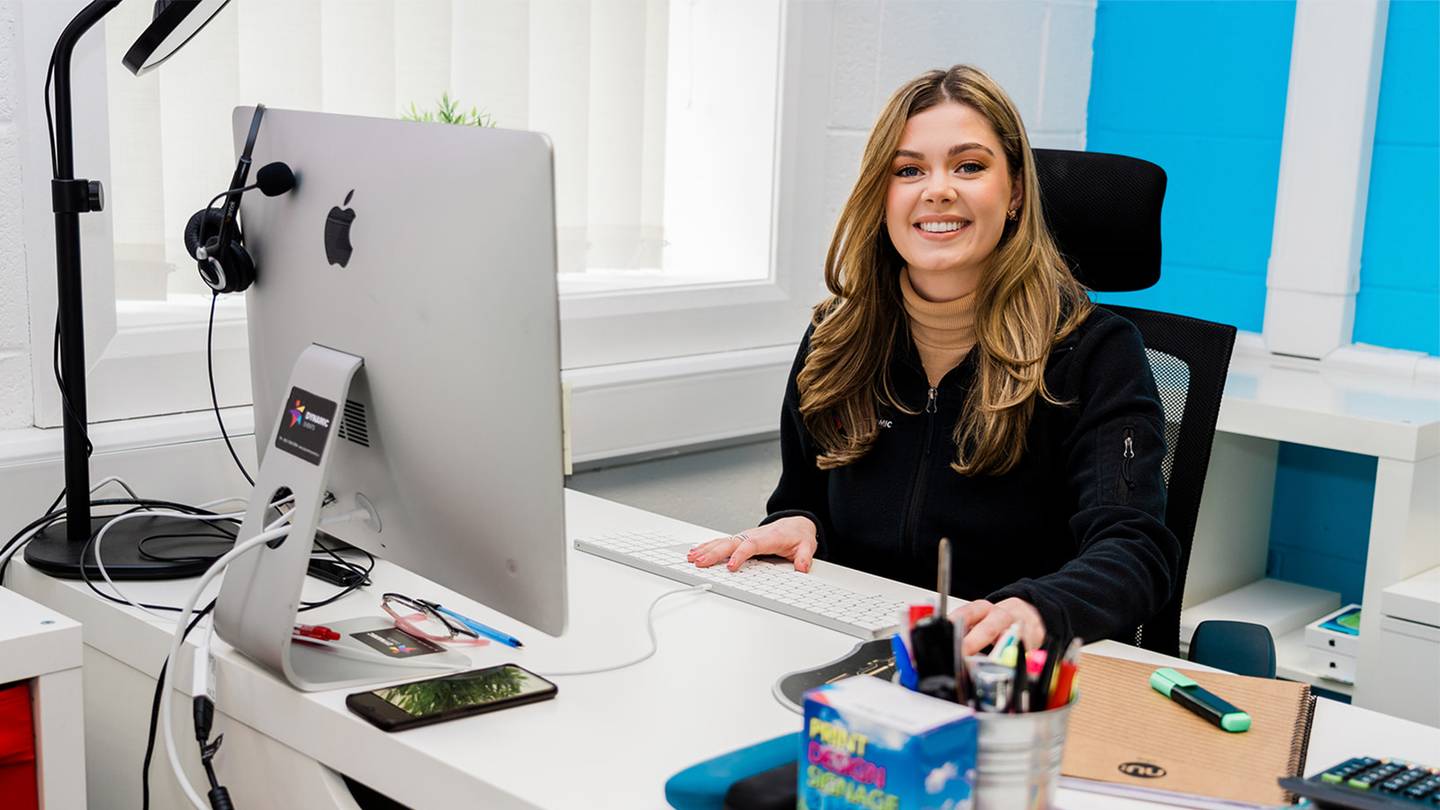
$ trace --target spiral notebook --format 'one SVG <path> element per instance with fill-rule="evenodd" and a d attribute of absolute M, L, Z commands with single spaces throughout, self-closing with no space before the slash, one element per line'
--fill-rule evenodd
<path fill-rule="evenodd" d="M 1180 670 L 1204 687 L 1252 716 L 1252 727 L 1244 733 L 1225 732 L 1152 689 L 1147 681 L 1157 666 L 1086 653 L 1079 667 L 1079 699 L 1072 710 L 1062 768 L 1063 784 L 1069 788 L 1133 797 L 1190 807 L 1269 807 L 1290 804 L 1294 799 L 1276 783 L 1279 778 L 1302 775 L 1314 709 L 1314 698 L 1306 684 L 1194 670 Z"/>

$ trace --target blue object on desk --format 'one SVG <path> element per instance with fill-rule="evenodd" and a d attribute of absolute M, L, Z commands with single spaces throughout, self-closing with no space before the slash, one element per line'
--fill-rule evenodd
<path fill-rule="evenodd" d="M 665 800 L 677 810 L 722 810 L 726 794 L 733 783 L 796 760 L 801 750 L 800 732 L 784 735 L 701 762 L 675 774 L 665 783 Z"/>
<path fill-rule="evenodd" d="M 436 604 L 435 609 L 444 614 L 461 622 L 468 628 L 481 635 L 511 647 L 516 648 L 523 646 L 521 642 L 515 638 L 455 612 L 440 605 Z"/>
<path fill-rule="evenodd" d="M 918 689 L 919 680 L 918 673 L 915 669 L 904 641 L 898 633 L 891 637 L 892 650 L 895 656 L 896 666 L 900 684 L 906 688 L 912 690 Z"/>
<path fill-rule="evenodd" d="M 1276 651 L 1271 633 L 1265 626 L 1251 623 L 1221 620 L 1202 621 L 1196 628 L 1189 645 L 1189 659 L 1193 662 L 1241 675 L 1273 679 L 1276 675 Z"/>

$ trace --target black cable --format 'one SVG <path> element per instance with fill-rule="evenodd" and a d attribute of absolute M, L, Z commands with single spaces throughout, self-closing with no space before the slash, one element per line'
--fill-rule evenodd
<path fill-rule="evenodd" d="M 255 482 L 239 458 L 226 429 L 219 409 L 213 369 L 213 332 L 215 317 L 216 303 L 220 294 L 214 291 L 212 298 L 207 329 L 207 370 L 212 401 L 212 407 L 223 438 L 235 464 L 249 484 L 253 487 Z"/>
<path fill-rule="evenodd" d="M 167 655 L 156 681 L 152 702 L 147 738 L 147 743 L 142 766 L 142 809 L 148 810 L 150 801 L 149 772 L 155 745 L 160 703 L 166 670 L 170 662 Z M 213 600 L 196 614 L 182 635 L 182 650 L 184 640 L 202 619 L 214 609 L 217 600 Z"/>
<path fill-rule="evenodd" d="M 222 533 L 193 533 L 177 532 L 148 535 L 141 538 L 137 544 L 137 550 L 140 556 L 145 559 L 160 562 L 203 562 L 216 560 L 221 554 L 211 555 L 197 555 L 171 556 L 148 551 L 145 547 L 147 543 L 157 540 L 185 538 L 190 539 L 202 539 L 233 544 L 236 535 Z"/>
<path fill-rule="evenodd" d="M 55 141 L 53 120 L 51 110 L 51 88 L 55 66 L 55 55 L 53 51 L 47 68 L 47 76 L 45 84 L 44 98 L 52 166 L 52 175 L 57 177 L 59 173 L 57 151 Z"/>
<path fill-rule="evenodd" d="M 88 424 L 79 418 L 72 405 L 67 392 L 61 371 L 60 360 L 60 317 L 57 310 L 55 325 L 55 337 L 52 347 L 52 364 L 54 376 L 61 395 L 63 408 L 80 431 L 86 442 L 86 456 L 87 460 L 93 453 L 94 447 L 88 435 Z M 65 492 L 63 488 L 59 497 L 63 499 Z"/>

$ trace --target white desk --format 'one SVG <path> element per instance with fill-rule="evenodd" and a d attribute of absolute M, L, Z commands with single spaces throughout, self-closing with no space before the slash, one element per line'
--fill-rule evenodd
<path fill-rule="evenodd" d="M 1242 336 L 1229 369 L 1187 583 L 1186 602 L 1195 605 L 1263 577 L 1265 570 L 1279 441 L 1375 457 L 1377 465 L 1364 577 L 1361 640 L 1354 696 L 1357 705 L 1403 716 L 1412 710 L 1380 651 L 1383 590 L 1440 563 L 1440 384 L 1414 375 L 1403 356 L 1393 356 L 1396 368 L 1382 369 L 1365 359 L 1373 353 L 1354 346 L 1322 362 L 1271 355 L 1250 336 Z M 1336 691 L 1350 691 L 1309 666 L 1302 633 L 1277 640 L 1280 671 Z"/>
<path fill-rule="evenodd" d="M 668 599 L 657 613 L 658 654 L 647 662 L 621 672 L 556 679 L 561 691 L 556 700 L 395 734 L 381 733 L 344 709 L 344 692 L 298 694 L 228 649 L 219 654 L 219 730 L 227 735 L 218 770 L 240 807 L 259 807 L 353 808 L 331 770 L 340 771 L 412 807 L 663 808 L 663 784 L 670 775 L 703 759 L 799 728 L 799 717 L 782 708 L 770 694 L 771 683 L 785 672 L 833 659 L 854 646 L 855 639 L 711 594 Z M 629 659 L 645 648 L 644 611 L 653 599 L 677 584 L 573 550 L 570 559 L 571 621 L 565 637 L 549 638 L 382 562 L 372 591 L 306 615 L 319 622 L 378 612 L 378 592 L 387 589 L 436 598 L 482 621 L 511 630 L 527 644 L 521 651 L 493 645 L 474 652 L 476 666 L 513 661 L 539 672 Z M 153 683 L 171 633 L 162 624 L 91 596 L 82 584 L 48 579 L 18 563 L 10 576 L 12 586 L 85 622 L 93 656 L 87 656 L 86 688 L 107 692 L 107 717 L 88 717 L 113 744 L 114 756 L 91 764 L 91 807 L 138 807 L 138 766 Z M 1320 709 L 1311 748 L 1313 770 L 1327 767 L 1352 753 L 1377 752 L 1435 760 L 1440 749 L 1440 731 L 1327 702 Z M 567 520 L 571 537 L 618 528 L 671 530 L 682 539 L 713 537 L 707 530 L 571 491 L 567 496 Z M 1060 806 L 1076 810 L 1147 805 L 1076 793 L 1064 793 Z M 178 605 L 187 583 L 136 585 L 147 600 Z M 187 711 L 176 711 L 183 758 L 196 759 Z M 1095 650 L 1176 662 L 1108 642 Z M 334 590 L 309 581 L 307 599 Z M 177 684 L 188 684 L 189 660 L 181 662 Z M 163 763 L 151 771 L 157 783 L 169 779 Z M 896 583 L 884 584 L 895 594 L 920 593 Z"/>

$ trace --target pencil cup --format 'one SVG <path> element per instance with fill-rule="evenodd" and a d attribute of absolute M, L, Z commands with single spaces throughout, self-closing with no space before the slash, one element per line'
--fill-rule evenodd
<path fill-rule="evenodd" d="M 1071 705 L 1047 711 L 1017 714 L 979 712 L 975 810 L 1044 810 L 1053 806 L 1060 775 L 1063 751 Z"/>

